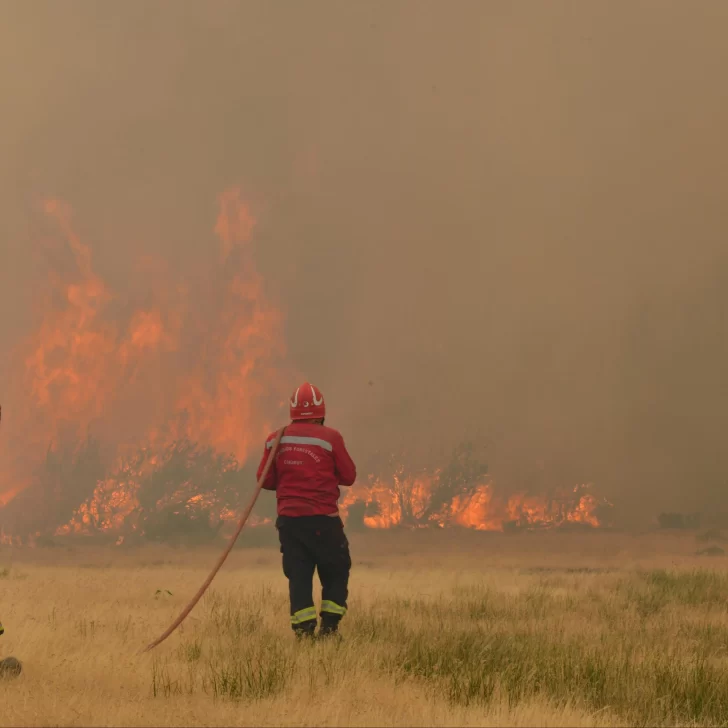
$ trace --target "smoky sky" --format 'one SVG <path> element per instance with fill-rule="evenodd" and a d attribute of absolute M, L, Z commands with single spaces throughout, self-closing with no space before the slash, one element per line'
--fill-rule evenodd
<path fill-rule="evenodd" d="M 45 278 L 37 252 L 42 199 L 56 196 L 72 206 L 77 233 L 93 250 L 95 269 L 118 291 L 135 287 L 135 259 L 153 253 L 184 278 L 216 251 L 213 229 L 218 195 L 230 185 L 240 185 L 257 216 L 254 254 L 272 300 L 283 308 L 290 366 L 319 385 L 327 396 L 330 423 L 341 428 L 359 462 L 400 449 L 438 457 L 469 436 L 485 443 L 495 481 L 514 489 L 595 481 L 623 513 L 646 518 L 666 509 L 700 510 L 728 505 L 726 482 L 728 258 L 728 83 L 728 5 L 722 2 L 418 2 L 322 3 L 202 2 L 5 2 L 0 6 L 0 365 L 6 369 L 16 342 L 34 326 L 33 301 Z"/>

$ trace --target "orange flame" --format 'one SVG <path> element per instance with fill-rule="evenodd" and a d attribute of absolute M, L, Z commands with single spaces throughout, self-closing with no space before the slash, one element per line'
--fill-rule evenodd
<path fill-rule="evenodd" d="M 224 192 L 214 230 L 219 242 L 219 256 L 211 261 L 210 286 L 196 292 L 215 315 L 199 317 L 190 287 L 182 283 L 165 287 L 157 279 L 144 306 L 134 306 L 130 297 L 113 290 L 94 269 L 91 250 L 75 233 L 69 207 L 58 201 L 49 201 L 44 208 L 60 229 L 73 262 L 72 273 L 52 274 L 38 329 L 24 347 L 26 397 L 20 409 L 32 413 L 19 427 L 36 460 L 52 445 L 81 443 L 89 432 L 107 437 L 104 443 L 114 465 L 100 479 L 92 478 L 69 520 L 56 529 L 56 535 L 142 529 L 146 512 L 209 512 L 219 525 L 237 519 L 238 509 L 229 480 L 274 427 L 270 421 L 285 403 L 294 373 L 281 364 L 286 358 L 282 312 L 268 299 L 262 277 L 255 263 L 253 242 L 258 221 L 237 188 Z M 604 505 L 584 485 L 552 499 L 523 494 L 500 496 L 484 475 L 466 486 L 455 480 L 456 490 L 444 497 L 441 471 L 407 473 L 400 465 L 387 477 L 372 478 L 346 491 L 340 507 L 345 518 L 357 502 L 366 507 L 362 523 L 369 528 L 458 526 L 480 530 L 577 524 L 600 526 L 599 509 Z M 51 487 L 41 484 L 37 505 L 51 512 L 55 503 L 63 503 L 64 479 L 77 479 L 55 468 Z M 33 481 L 28 473 L 0 489 L 0 508 L 7 508 Z M 133 422 L 124 436 L 114 436 L 120 413 L 127 412 L 134 403 Z M 203 486 L 197 466 L 211 452 L 223 459 L 210 461 L 213 474 Z M 17 537 L 0 531 L 0 543 L 18 543 Z M 148 484 L 164 472 L 162 487 Z M 270 519 L 254 518 L 250 525 L 265 525 Z M 22 473 L 22 466 L 5 470 Z"/>
<path fill-rule="evenodd" d="M 37 467 L 46 450 L 60 441 L 81 442 L 89 432 L 106 438 L 105 445 L 116 449 L 116 465 L 109 476 L 99 481 L 69 523 L 59 529 L 59 533 L 115 529 L 139 509 L 138 492 L 144 474 L 136 469 L 142 452 L 145 469 L 159 466 L 159 454 L 176 441 L 188 440 L 218 452 L 233 454 L 241 465 L 274 426 L 272 421 L 294 378 L 282 363 L 287 354 L 283 334 L 284 316 L 268 298 L 253 256 L 254 215 L 236 188 L 222 194 L 215 229 L 221 252 L 208 278 L 211 287 L 198 291 L 200 299 L 217 305 L 217 311 L 202 321 L 188 301 L 189 289 L 185 284 L 171 287 L 176 293 L 156 305 L 135 307 L 129 297 L 112 290 L 94 269 L 91 250 L 74 232 L 69 206 L 54 200 L 46 203 L 43 210 L 56 224 L 71 255 L 72 272 L 51 272 L 47 296 L 40 302 L 42 315 L 37 331 L 24 343 L 25 399 L 15 409 L 33 413 L 24 423 L 14 423 L 18 440 L 25 440 Z M 129 402 L 142 404 L 133 414 L 130 439 L 114 440 L 118 413 L 130 410 Z M 22 482 L 2 482 L 0 507 L 7 505 L 33 481 L 31 477 Z M 162 354 L 168 357 L 164 366 L 154 366 Z M 156 282 L 150 296 L 159 298 Z"/>
<path fill-rule="evenodd" d="M 491 482 L 473 483 L 468 494 L 454 496 L 441 508 L 433 510 L 428 507 L 438 487 L 438 473 L 405 478 L 400 471 L 387 480 L 371 477 L 369 483 L 357 483 L 343 496 L 341 507 L 345 519 L 354 503 L 362 503 L 372 512 L 362 518 L 368 528 L 381 529 L 404 525 L 415 527 L 428 526 L 444 527 L 455 526 L 487 531 L 501 531 L 509 527 L 531 528 L 536 527 L 556 527 L 568 524 L 581 524 L 593 527 L 604 526 L 598 513 L 611 505 L 604 499 L 600 500 L 589 491 L 590 485 L 577 486 L 570 494 L 562 492 L 555 497 L 514 494 L 504 498 L 497 495 Z"/>
<path fill-rule="evenodd" d="M 270 391 L 281 391 L 281 383 L 275 380 L 277 368 L 269 365 L 285 356 L 282 313 L 266 299 L 263 280 L 254 263 L 251 242 L 255 221 L 248 207 L 240 198 L 240 190 L 232 189 L 221 197 L 221 210 L 215 229 L 221 240 L 223 260 L 235 258 L 236 269 L 227 291 L 224 303 L 223 330 L 212 335 L 216 345 L 213 362 L 216 373 L 213 386 L 206 384 L 205 368 L 210 363 L 203 355 L 197 370 L 183 379 L 176 406 L 177 414 L 185 413 L 184 421 L 179 418 L 172 424 L 171 433 L 175 440 L 184 437 L 213 446 L 217 451 L 233 453 L 242 463 L 273 427 L 271 423 L 260 419 L 260 403 Z"/>

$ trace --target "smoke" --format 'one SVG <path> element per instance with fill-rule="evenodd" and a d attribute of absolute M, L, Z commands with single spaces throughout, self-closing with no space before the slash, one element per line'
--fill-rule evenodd
<path fill-rule="evenodd" d="M 710 2 L 570 3 L 338 3 L 128 2 L 114 6 L 71 0 L 61 3 L 6 2 L 0 31 L 3 130 L 0 136 L 0 388 L 5 442 L 19 417 L 32 419 L 15 373 L 19 346 L 36 327 L 48 272 L 64 268 L 42 207 L 46 198 L 65 200 L 73 210 L 74 233 L 92 250 L 95 273 L 125 300 L 140 303 L 145 296 L 175 298 L 179 281 L 201 297 L 184 298 L 203 331 L 218 331 L 220 309 L 208 299 L 224 280 L 214 228 L 222 191 L 239 184 L 256 220 L 253 251 L 267 297 L 284 313 L 286 359 L 275 385 L 292 391 L 299 373 L 317 383 L 327 395 L 330 423 L 341 428 L 360 464 L 399 449 L 435 459 L 469 436 L 487 444 L 491 473 L 503 489 L 531 488 L 594 481 L 628 519 L 645 520 L 660 510 L 727 507 L 726 463 L 728 273 L 725 234 L 728 227 L 728 101 L 723 80 L 728 61 L 728 5 Z M 141 400 L 183 375 L 163 357 L 146 374 Z M 134 428 L 133 410 L 118 417 L 101 402 L 106 438 L 122 442 Z M 29 476 L 30 463 L 10 456 L 4 448 L 5 490 Z M 183 347 L 191 367 L 206 339 L 201 333 Z M 255 426 L 281 414 L 271 403 Z M 260 387 L 274 377 L 260 371 L 250 379 Z M 15 430 L 13 452 L 30 451 Z"/>

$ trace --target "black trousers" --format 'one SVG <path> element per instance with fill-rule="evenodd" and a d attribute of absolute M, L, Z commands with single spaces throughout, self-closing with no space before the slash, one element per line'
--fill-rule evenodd
<path fill-rule="evenodd" d="M 294 631 L 312 631 L 316 625 L 316 614 L 313 597 L 313 572 L 317 569 L 322 588 L 322 599 L 321 608 L 322 630 L 334 630 L 347 611 L 348 583 L 351 566 L 349 544 L 344 531 L 343 523 L 339 517 L 321 516 L 311 516 L 293 517 L 279 516 L 276 522 L 281 547 L 283 571 L 289 583 L 291 623 Z"/>

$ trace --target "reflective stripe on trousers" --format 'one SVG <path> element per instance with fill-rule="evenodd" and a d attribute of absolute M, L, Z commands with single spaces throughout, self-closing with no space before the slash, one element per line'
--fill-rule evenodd
<path fill-rule="evenodd" d="M 345 607 L 339 605 L 332 601 L 328 600 L 323 600 L 321 604 L 321 613 L 325 615 L 325 613 L 338 615 L 343 617 L 346 614 L 347 610 Z"/>
<path fill-rule="evenodd" d="M 312 620 L 316 620 L 316 612 L 315 607 L 312 606 L 298 611 L 291 615 L 291 624 L 295 625 L 303 623 Z"/>

